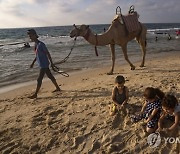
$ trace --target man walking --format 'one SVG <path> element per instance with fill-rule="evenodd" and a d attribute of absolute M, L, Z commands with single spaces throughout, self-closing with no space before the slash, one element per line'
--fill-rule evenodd
<path fill-rule="evenodd" d="M 49 65 L 50 63 L 52 68 L 54 65 L 52 61 L 51 55 L 50 54 L 45 44 L 39 40 L 38 41 L 38 36 L 35 30 L 33 29 L 29 29 L 27 32 L 28 35 L 31 40 L 31 41 L 35 42 L 35 52 L 36 56 L 31 65 L 30 68 L 33 68 L 35 62 L 37 61 L 39 65 L 40 69 L 40 71 L 39 76 L 37 80 L 37 85 L 35 93 L 32 96 L 28 97 L 32 99 L 37 98 L 37 95 L 41 87 L 43 78 L 45 74 L 47 75 L 50 80 L 51 78 L 52 83 L 54 84 L 56 88 L 53 92 L 59 91 L 61 90 L 56 81 L 56 80 L 52 74 L 49 68 Z"/>

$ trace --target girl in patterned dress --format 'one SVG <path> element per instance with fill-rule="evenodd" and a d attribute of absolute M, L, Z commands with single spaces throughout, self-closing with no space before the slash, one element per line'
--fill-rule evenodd
<path fill-rule="evenodd" d="M 144 92 L 145 102 L 141 110 L 140 114 L 131 116 L 133 122 L 137 122 L 143 119 L 145 119 L 146 124 L 147 123 L 146 127 L 146 131 L 149 133 L 155 132 L 156 128 L 157 129 L 158 120 L 159 120 L 162 106 L 161 104 L 163 97 L 164 99 L 164 94 L 161 90 L 157 89 L 159 88 L 147 87 Z"/>

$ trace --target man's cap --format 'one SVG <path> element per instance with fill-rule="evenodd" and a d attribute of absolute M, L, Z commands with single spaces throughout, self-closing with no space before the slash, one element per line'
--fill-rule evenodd
<path fill-rule="evenodd" d="M 38 36 L 35 30 L 33 29 L 29 29 L 28 31 L 27 29 L 27 34 L 32 34 L 37 36 L 38 38 Z"/>

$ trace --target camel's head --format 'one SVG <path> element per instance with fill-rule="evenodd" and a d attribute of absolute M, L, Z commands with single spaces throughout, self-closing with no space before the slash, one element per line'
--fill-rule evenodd
<path fill-rule="evenodd" d="M 73 38 L 74 37 L 83 36 L 84 37 L 87 33 L 88 29 L 89 31 L 89 26 L 88 25 L 84 25 L 84 24 L 79 27 L 78 28 L 75 24 L 72 26 L 76 27 L 70 32 L 70 37 Z"/>

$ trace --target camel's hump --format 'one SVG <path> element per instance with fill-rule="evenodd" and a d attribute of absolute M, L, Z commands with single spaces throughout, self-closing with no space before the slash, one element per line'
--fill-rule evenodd
<path fill-rule="evenodd" d="M 123 21 L 121 15 L 115 15 L 115 17 L 113 19 L 112 23 L 116 20 L 118 20 L 122 25 L 123 23 Z"/>

